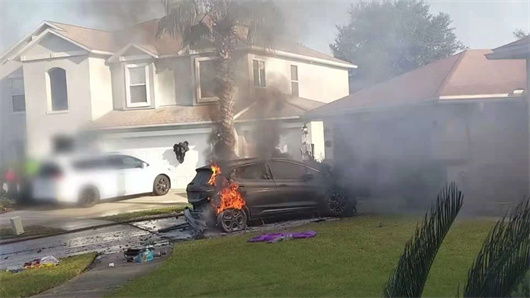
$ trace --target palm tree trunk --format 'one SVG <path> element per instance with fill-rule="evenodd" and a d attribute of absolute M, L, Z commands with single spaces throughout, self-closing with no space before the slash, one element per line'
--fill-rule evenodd
<path fill-rule="evenodd" d="M 217 93 L 219 100 L 219 124 L 217 137 L 214 154 L 220 159 L 225 160 L 233 158 L 235 155 L 235 138 L 234 131 L 233 108 L 233 101 L 234 83 L 232 75 L 231 63 L 230 59 L 232 50 L 231 36 L 220 36 L 218 35 L 215 41 L 218 57 L 217 63 L 218 85 Z"/>

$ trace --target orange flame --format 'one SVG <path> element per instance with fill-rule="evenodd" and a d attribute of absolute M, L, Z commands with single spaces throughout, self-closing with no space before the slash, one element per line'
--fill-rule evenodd
<path fill-rule="evenodd" d="M 222 186 L 218 192 L 219 200 L 220 198 L 219 206 L 216 206 L 216 210 L 217 214 L 218 214 L 227 209 L 242 209 L 246 204 L 244 199 L 238 190 L 239 186 L 236 182 L 232 181 L 225 180 Z M 213 163 L 211 167 L 212 171 L 212 175 L 209 180 L 207 184 L 213 185 L 217 187 L 217 175 L 221 174 L 221 170 L 219 166 Z"/>
<path fill-rule="evenodd" d="M 220 200 L 220 204 L 217 208 L 217 214 L 218 214 L 227 209 L 242 209 L 245 205 L 245 201 L 242 196 L 238 190 L 240 186 L 235 182 L 231 182 L 225 187 L 221 189 L 218 193 Z"/>
<path fill-rule="evenodd" d="M 210 178 L 208 182 L 209 185 L 215 185 L 217 176 L 220 174 L 221 174 L 221 170 L 219 166 L 214 164 L 212 164 L 211 167 L 212 172 L 212 176 Z"/>

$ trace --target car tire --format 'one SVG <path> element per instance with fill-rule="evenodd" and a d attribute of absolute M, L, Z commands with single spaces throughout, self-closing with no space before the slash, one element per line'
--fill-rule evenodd
<path fill-rule="evenodd" d="M 354 215 L 357 211 L 356 206 L 356 200 L 349 197 L 348 193 L 344 190 L 340 189 L 332 189 L 325 198 L 324 205 L 324 210 L 327 216 L 342 217 L 349 217 Z"/>
<path fill-rule="evenodd" d="M 99 203 L 100 198 L 99 191 L 94 187 L 87 187 L 81 191 L 79 198 L 79 205 L 86 208 L 91 207 Z"/>
<path fill-rule="evenodd" d="M 226 209 L 220 213 L 217 217 L 217 225 L 223 232 L 230 233 L 245 230 L 247 225 L 248 218 L 246 212 L 242 209 Z"/>
<path fill-rule="evenodd" d="M 160 196 L 164 195 L 168 193 L 171 187 L 171 183 L 169 178 L 165 175 L 158 175 L 155 179 L 153 185 L 153 191 L 154 195 L 159 196 Z"/>

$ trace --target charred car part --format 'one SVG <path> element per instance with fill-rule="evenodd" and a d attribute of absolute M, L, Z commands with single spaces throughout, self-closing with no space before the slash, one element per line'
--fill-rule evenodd
<path fill-rule="evenodd" d="M 185 155 L 188 150 L 189 152 L 189 143 L 186 141 L 184 141 L 174 145 L 173 148 L 175 154 L 178 161 L 182 164 L 184 161 Z"/>
<path fill-rule="evenodd" d="M 251 158 L 233 160 L 225 163 L 226 172 L 230 174 L 230 178 L 220 174 L 223 183 L 212 183 L 216 178 L 218 169 L 212 166 L 198 167 L 196 176 L 187 188 L 188 200 L 193 209 L 185 212 L 186 218 L 192 227 L 202 232 L 209 228 L 217 227 L 226 232 L 233 232 L 245 229 L 249 221 L 270 217 L 284 216 L 296 213 L 317 213 L 321 215 L 342 216 L 352 216 L 356 210 L 356 202 L 345 189 L 337 185 L 330 169 L 316 164 L 309 165 L 293 160 L 281 158 L 272 158 L 266 160 Z M 227 191 L 231 197 L 240 194 L 244 201 L 243 204 L 224 204 L 221 198 Z"/>

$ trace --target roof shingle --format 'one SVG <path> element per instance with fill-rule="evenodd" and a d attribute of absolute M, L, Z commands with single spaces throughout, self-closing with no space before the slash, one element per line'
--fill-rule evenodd
<path fill-rule="evenodd" d="M 489 60 L 484 56 L 492 51 L 488 50 L 467 50 L 447 58 L 436 61 L 419 68 L 361 90 L 350 95 L 309 112 L 307 116 L 316 116 L 360 109 L 438 100 L 442 97 L 456 96 L 463 97 L 473 97 L 491 94 L 509 94 L 518 89 L 525 89 L 526 71 L 525 60 Z"/>

